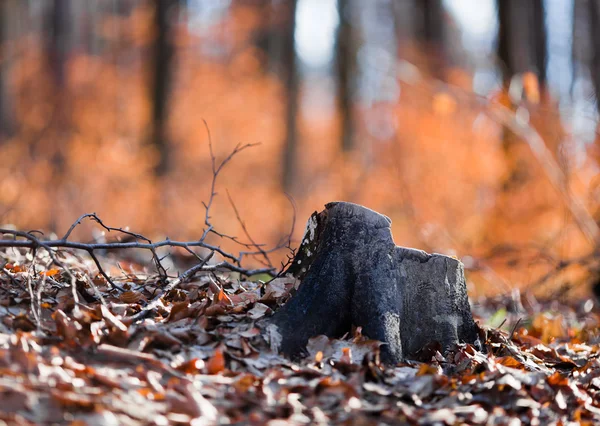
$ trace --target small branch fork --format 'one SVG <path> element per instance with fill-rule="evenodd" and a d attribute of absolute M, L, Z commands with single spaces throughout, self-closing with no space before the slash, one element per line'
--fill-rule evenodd
<path fill-rule="evenodd" d="M 150 251 L 161 280 L 166 285 L 159 294 L 141 311 L 132 319 L 141 319 L 157 306 L 162 296 L 182 283 L 191 280 L 195 274 L 202 272 L 229 271 L 248 276 L 265 273 L 276 277 L 277 272 L 267 254 L 283 248 L 289 248 L 295 222 L 296 210 L 294 202 L 290 199 L 294 212 L 294 218 L 290 233 L 282 242 L 272 249 L 266 250 L 251 238 L 237 208 L 228 193 L 230 202 L 246 236 L 250 239 L 249 243 L 241 242 L 235 237 L 216 231 L 210 221 L 210 209 L 216 195 L 216 182 L 220 173 L 235 155 L 256 144 L 237 145 L 225 159 L 218 163 L 213 152 L 211 137 L 208 125 L 204 122 L 208 134 L 212 173 L 211 193 L 207 203 L 203 203 L 205 207 L 205 228 L 199 240 L 189 241 L 175 241 L 168 239 L 155 242 L 140 234 L 132 232 L 126 229 L 107 226 L 95 213 L 87 213 L 80 216 L 60 239 L 44 240 L 35 235 L 38 231 L 27 232 L 0 228 L 0 248 L 23 248 L 35 251 L 42 249 L 47 251 L 53 263 L 65 270 L 74 282 L 74 277 L 67 267 L 56 257 L 60 249 L 82 250 L 88 254 L 95 264 L 99 272 L 112 287 L 122 292 L 126 291 L 114 282 L 104 270 L 96 254 L 100 250 L 144 249 Z M 197 258 L 199 263 L 181 274 L 169 284 L 167 273 L 157 252 L 161 247 L 177 247 L 182 248 Z M 115 232 L 126 237 L 128 241 L 97 242 L 87 243 L 71 241 L 70 237 L 77 227 L 86 219 L 92 220 L 108 232 Z M 237 256 L 222 249 L 218 246 L 206 242 L 207 237 L 212 234 L 232 241 L 250 251 L 240 251 Z M 266 267 L 254 269 L 243 268 L 242 263 L 245 256 L 260 256 Z M 224 259 L 214 264 L 207 264 L 216 252 Z M 209 252 L 204 258 L 199 255 L 192 248 L 202 248 Z M 4 236 L 12 236 L 7 240 Z"/>

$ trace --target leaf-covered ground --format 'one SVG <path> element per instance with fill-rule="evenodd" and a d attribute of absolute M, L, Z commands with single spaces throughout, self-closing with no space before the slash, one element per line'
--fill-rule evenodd
<path fill-rule="evenodd" d="M 599 316 L 591 300 L 571 305 L 540 302 L 528 296 L 478 302 L 473 307 L 485 338 L 487 353 L 479 352 L 467 344 L 444 356 L 434 347 L 425 349 L 418 360 L 388 369 L 378 363 L 378 343 L 363 337 L 358 329 L 340 341 L 317 336 L 308 344 L 309 357 L 295 363 L 271 351 L 254 324 L 285 301 L 294 283 L 292 278 L 279 278 L 269 283 L 244 281 L 233 275 L 201 275 L 167 294 L 158 309 L 137 323 L 130 319 L 154 296 L 161 286 L 154 277 L 142 274 L 143 268 L 126 266 L 118 281 L 127 291 L 123 293 L 114 290 L 98 275 L 93 263 L 63 250 L 59 260 L 75 275 L 75 281 L 64 271 L 50 267 L 51 260 L 39 254 L 34 260 L 29 252 L 9 248 L 0 252 L 0 424 L 64 423 L 81 425 L 202 424 L 473 424 L 492 425 L 600 423 L 600 362 L 598 358 Z"/>

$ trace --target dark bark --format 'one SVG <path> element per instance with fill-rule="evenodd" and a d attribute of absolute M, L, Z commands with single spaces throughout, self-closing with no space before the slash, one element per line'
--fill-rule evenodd
<path fill-rule="evenodd" d="M 451 257 L 396 246 L 392 238 L 389 218 L 352 202 L 329 203 L 324 211 L 312 215 L 307 226 L 307 230 L 294 262 L 288 271 L 301 280 L 298 292 L 270 318 L 261 324 L 268 339 L 286 354 L 295 357 L 305 353 L 308 339 L 321 334 L 337 338 L 350 330 L 352 325 L 361 326 L 366 336 L 384 342 L 381 355 L 384 362 L 393 364 L 416 355 L 423 348 L 437 342 L 446 351 L 460 341 L 479 345 L 478 328 L 472 318 L 466 288 L 462 263 Z"/>
<path fill-rule="evenodd" d="M 156 37 L 153 47 L 153 72 L 152 93 L 152 119 L 151 142 L 157 150 L 159 158 L 155 171 L 156 175 L 163 175 L 169 170 L 169 149 L 167 125 L 168 121 L 168 106 L 173 70 L 173 62 L 175 51 L 171 18 L 177 7 L 178 0 L 155 0 L 155 21 Z"/>
<path fill-rule="evenodd" d="M 577 77 L 580 69 L 580 64 L 585 60 L 584 48 L 586 44 L 591 36 L 591 29 L 589 29 L 587 0 L 574 0 L 573 5 L 573 19 L 571 28 L 572 32 L 571 43 L 571 68 L 572 76 L 569 91 L 571 97 L 573 97 Z"/>
<path fill-rule="evenodd" d="M 442 0 L 417 0 L 415 3 L 418 15 L 416 35 L 419 40 L 434 46 L 441 46 L 444 38 L 444 12 Z"/>
<path fill-rule="evenodd" d="M 445 67 L 446 61 L 444 44 L 445 36 L 444 8 L 442 0 L 418 0 L 414 2 L 416 15 L 416 26 L 415 31 L 416 39 L 424 46 L 427 56 L 428 67 L 433 75 L 443 79 L 443 70 Z"/>
<path fill-rule="evenodd" d="M 528 71 L 535 72 L 541 84 L 545 84 L 546 76 L 547 50 L 546 39 L 545 15 L 543 0 L 530 0 L 526 1 L 516 0 L 498 0 L 497 4 L 499 28 L 497 48 L 498 56 L 503 65 L 503 79 L 507 86 L 514 75 Z"/>
<path fill-rule="evenodd" d="M 0 144 L 10 132 L 10 120 L 8 120 L 7 95 L 5 88 L 6 82 L 6 74 L 7 64 L 9 60 L 8 58 L 6 46 L 7 36 L 7 9 L 9 6 L 8 2 L 0 3 L 0 58 L 3 58 L 0 62 Z"/>
<path fill-rule="evenodd" d="M 341 147 L 343 151 L 349 151 L 353 149 L 355 145 L 355 118 L 353 112 L 353 98 L 356 70 L 356 44 L 351 17 L 351 0 L 338 0 L 337 6 L 339 17 L 339 24 L 336 36 L 336 61 L 337 83 L 337 101 L 340 114 L 341 124 Z"/>
<path fill-rule="evenodd" d="M 69 38 L 71 30 L 70 7 L 70 0 L 54 0 L 52 9 L 49 15 L 47 26 L 49 34 L 47 41 L 47 52 L 48 60 L 55 85 L 59 88 L 63 87 L 65 83 L 66 71 L 66 65 L 69 53 Z"/>
<path fill-rule="evenodd" d="M 535 56 L 535 64 L 540 84 L 545 85 L 547 78 L 547 58 L 548 54 L 547 49 L 547 34 L 545 22 L 545 9 L 543 0 L 533 0 L 531 5 L 533 18 L 532 23 L 533 41 Z"/>
<path fill-rule="evenodd" d="M 283 47 L 282 64 L 282 78 L 285 90 L 286 102 L 285 114 L 286 130 L 283 158 L 282 183 L 285 191 L 291 192 L 297 175 L 297 163 L 296 161 L 298 137 L 297 124 L 297 118 L 299 107 L 299 75 L 297 67 L 297 63 L 294 34 L 295 34 L 295 16 L 297 0 L 291 0 L 282 5 L 287 9 L 286 13 L 288 25 L 285 26 L 287 30 L 284 35 L 282 43 Z"/>
<path fill-rule="evenodd" d="M 599 112 L 600 110 L 600 28 L 597 26 L 600 25 L 600 2 L 597 0 L 588 0 L 588 11 L 590 35 L 590 46 L 591 54 L 590 69 L 591 79 L 593 84 L 596 98 L 596 104 Z"/>
<path fill-rule="evenodd" d="M 261 51 L 263 59 L 262 64 L 262 70 L 276 73 L 278 66 L 281 61 L 283 34 L 285 30 L 282 25 L 279 25 L 277 18 L 277 8 L 272 0 L 258 0 L 253 3 L 260 11 L 260 15 L 261 23 L 259 27 L 253 35 L 252 40 L 255 47 Z"/>

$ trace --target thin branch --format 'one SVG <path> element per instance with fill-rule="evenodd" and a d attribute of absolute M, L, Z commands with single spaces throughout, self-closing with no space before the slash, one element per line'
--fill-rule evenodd
<path fill-rule="evenodd" d="M 230 191 L 226 191 L 229 202 L 234 211 L 237 220 L 246 236 L 251 243 L 253 247 L 255 247 L 265 260 L 267 266 L 273 268 L 272 263 L 266 251 L 259 246 L 253 239 L 250 234 L 243 220 L 240 215 L 238 210 L 229 192 Z"/>
<path fill-rule="evenodd" d="M 181 284 L 192 278 L 195 274 L 203 269 L 207 263 L 213 256 L 215 252 L 213 250 L 203 261 L 182 273 L 179 277 L 169 284 L 147 305 L 139 312 L 128 319 L 129 321 L 134 322 L 144 318 L 159 305 L 163 296 Z"/>
<path fill-rule="evenodd" d="M 269 274 L 273 275 L 275 271 L 275 268 L 267 267 L 263 268 L 251 269 L 247 269 L 237 266 L 225 261 L 211 265 L 207 265 L 200 270 L 205 271 L 222 271 L 224 270 L 233 272 L 237 272 L 244 275 L 249 276 L 260 274 Z"/>
<path fill-rule="evenodd" d="M 72 224 L 68 230 L 61 239 L 66 241 L 77 226 L 80 225 L 85 218 L 94 216 L 97 214 L 93 213 L 89 214 L 90 213 L 86 213 L 81 216 Z"/>
<path fill-rule="evenodd" d="M 115 288 L 122 292 L 125 292 L 125 289 L 114 283 L 114 282 L 103 269 L 99 260 L 96 256 L 93 250 L 89 250 L 88 253 L 94 262 L 99 272 L 113 288 Z"/>
<path fill-rule="evenodd" d="M 14 239 L 12 240 L 0 240 L 0 242 L 8 243 L 5 245 L 0 244 L 0 247 L 24 247 L 34 249 L 42 248 L 47 251 L 53 263 L 63 269 L 71 279 L 75 279 L 74 275 L 69 268 L 65 265 L 57 258 L 51 245 L 48 245 L 47 242 L 42 241 L 29 232 L 0 229 L 0 234 L 4 234 L 13 235 Z M 18 237 L 25 238 L 27 241 L 20 241 L 15 239 Z M 24 245 L 20 245 L 19 243 L 28 243 Z"/>
<path fill-rule="evenodd" d="M 96 213 L 86 213 L 79 217 L 71 226 L 62 238 L 61 240 L 66 242 L 76 227 L 81 224 L 85 218 L 89 218 L 97 223 L 108 232 L 118 232 L 133 238 L 137 240 L 141 240 L 151 244 L 151 240 L 141 234 L 135 233 L 121 228 L 117 228 L 108 226 L 98 217 Z M 158 255 L 155 249 L 151 248 L 152 257 L 156 267 L 162 280 L 164 281 L 167 275 L 166 269 L 164 268 Z M 88 252 L 98 267 L 99 271 L 112 285 L 116 287 L 114 284 L 103 271 L 98 260 L 94 257 L 92 252 Z"/>
<path fill-rule="evenodd" d="M 36 324 L 36 328 L 39 333 L 41 326 L 39 304 L 39 300 L 36 300 L 36 294 L 33 289 L 33 279 L 36 273 L 35 268 L 36 261 L 37 255 L 37 248 L 32 248 L 32 259 L 31 264 L 29 267 L 29 272 L 26 279 L 27 288 L 30 298 L 30 308 Z M 33 270 L 33 273 L 30 271 Z"/>
<path fill-rule="evenodd" d="M 237 154 L 246 149 L 252 147 L 259 145 L 260 144 L 246 144 L 242 145 L 238 144 L 228 156 L 217 166 L 216 158 L 213 151 L 211 134 L 207 122 L 203 120 L 204 125 L 206 129 L 208 137 L 209 151 L 211 160 L 212 174 L 213 174 L 211 184 L 210 194 L 208 202 L 203 204 L 205 208 L 205 224 L 207 228 L 204 231 L 200 241 L 204 241 L 208 234 L 212 233 L 222 238 L 227 238 L 239 244 L 247 247 L 251 247 L 251 244 L 245 244 L 237 240 L 237 238 L 226 235 L 216 231 L 210 221 L 210 209 L 217 193 L 216 190 L 216 185 L 217 179 L 224 166 Z"/>
<path fill-rule="evenodd" d="M 199 259 L 200 263 L 187 271 L 164 288 L 161 295 L 193 276 L 196 272 L 205 271 L 225 271 L 236 272 L 247 276 L 263 273 L 275 274 L 275 269 L 269 262 L 269 268 L 247 269 L 240 266 L 244 255 L 258 254 L 263 255 L 268 262 L 267 254 L 282 247 L 278 246 L 270 250 L 265 250 L 250 237 L 234 204 L 234 210 L 243 227 L 244 231 L 252 243 L 241 242 L 236 238 L 216 231 L 210 221 L 210 210 L 216 195 L 216 185 L 217 179 L 222 170 L 232 159 L 238 153 L 257 144 L 238 144 L 219 164 L 214 154 L 210 131 L 205 120 L 204 123 L 208 134 L 212 173 L 212 181 L 208 203 L 203 203 L 206 210 L 205 215 L 205 222 L 206 228 L 199 239 L 194 241 L 173 241 L 168 238 L 162 241 L 154 242 L 142 235 L 122 228 L 109 227 L 94 213 L 87 213 L 80 216 L 69 228 L 61 239 L 43 240 L 34 235 L 33 231 L 27 232 L 12 230 L 0 229 L 0 235 L 11 235 L 11 239 L 0 238 L 0 247 L 21 248 L 36 250 L 42 248 L 47 251 L 53 263 L 64 269 L 74 283 L 76 278 L 71 272 L 57 257 L 58 249 L 68 249 L 86 251 L 96 266 L 99 274 L 103 276 L 112 287 L 122 292 L 123 288 L 116 284 L 104 270 L 95 251 L 104 250 L 141 249 L 150 251 L 162 280 L 165 284 L 169 279 L 166 270 L 163 266 L 156 250 L 165 247 L 177 247 L 182 248 L 191 253 Z M 131 237 L 135 241 L 120 241 L 83 243 L 69 240 L 74 231 L 86 219 L 91 219 L 108 232 L 116 232 Z M 223 250 L 218 246 L 206 243 L 205 240 L 210 233 L 222 238 L 227 238 L 247 248 L 256 248 L 258 252 L 241 252 L 236 256 Z M 202 260 L 192 249 L 194 246 L 209 250 L 210 254 Z M 212 265 L 207 265 L 208 260 L 217 252 L 225 260 Z M 296 211 L 293 200 L 290 200 L 294 209 L 294 219 L 292 223 L 292 228 L 285 247 L 289 247 L 295 223 Z M 150 304 L 148 309 L 152 309 L 154 305 Z"/>
<path fill-rule="evenodd" d="M 292 217 L 291 228 L 286 238 L 286 246 L 291 248 L 292 237 L 295 229 L 295 227 L 297 216 L 297 207 L 296 203 L 294 199 L 290 194 L 286 193 L 284 193 L 286 197 L 290 203 L 293 212 Z"/>
<path fill-rule="evenodd" d="M 292 237 L 295 229 L 297 210 L 297 208 L 294 200 L 289 194 L 285 193 L 286 196 L 292 207 L 293 212 L 292 217 L 291 225 L 289 233 L 283 238 L 280 241 L 277 245 L 272 248 L 268 250 L 262 250 L 267 255 L 279 250 L 283 249 L 287 249 L 291 252 L 295 252 L 294 251 L 291 246 Z M 263 253 L 260 251 L 255 251 L 251 252 L 240 252 L 240 258 L 243 258 L 243 256 L 255 256 Z M 275 277 L 279 277 L 283 271 L 282 269 Z M 292 257 L 296 254 L 292 253 Z"/>
<path fill-rule="evenodd" d="M 94 250 L 108 250 L 129 249 L 134 248 L 151 250 L 166 246 L 173 247 L 202 247 L 216 252 L 224 257 L 229 259 L 237 263 L 239 261 L 237 257 L 221 250 L 219 247 L 204 243 L 200 241 L 191 241 L 185 242 L 179 241 L 175 241 L 168 239 L 154 243 L 126 242 L 98 243 L 85 243 L 60 240 L 48 240 L 43 242 L 38 239 L 20 231 L 16 231 L 0 229 L 0 234 L 12 235 L 16 237 L 26 238 L 26 240 L 20 240 L 12 239 L 10 240 L 0 239 L 0 247 L 32 248 L 36 246 L 52 251 L 52 248 L 67 248 L 87 251 Z"/>
<path fill-rule="evenodd" d="M 168 246 L 185 248 L 194 247 L 200 247 L 208 249 L 217 253 L 234 262 L 221 262 L 221 268 L 228 269 L 248 275 L 252 275 L 254 270 L 250 270 L 239 267 L 241 259 L 224 251 L 218 247 L 198 241 L 190 241 L 186 242 L 178 241 L 174 241 L 169 239 L 153 243 L 128 242 L 100 243 L 84 243 L 60 240 L 49 240 L 43 242 L 34 237 L 20 231 L 16 231 L 0 229 L 0 233 L 28 239 L 20 240 L 13 239 L 9 240 L 3 239 L 0 240 L 0 247 L 8 247 L 27 248 L 42 247 L 51 253 L 51 256 L 57 265 L 62 266 L 62 264 L 54 257 L 53 248 L 65 248 L 85 251 L 89 253 L 98 250 L 113 250 L 130 249 L 134 248 L 150 250 Z M 263 271 L 273 271 L 273 268 L 264 268 Z"/>

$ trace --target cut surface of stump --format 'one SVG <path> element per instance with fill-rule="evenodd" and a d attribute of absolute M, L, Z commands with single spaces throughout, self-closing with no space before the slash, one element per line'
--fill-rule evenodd
<path fill-rule="evenodd" d="M 350 331 L 352 326 L 360 326 L 364 335 L 384 343 L 381 349 L 382 360 L 389 364 L 396 364 L 427 346 L 438 342 L 445 351 L 462 341 L 480 346 L 478 328 L 472 317 L 466 290 L 463 265 L 455 258 L 438 254 L 429 254 L 424 251 L 396 246 L 391 235 L 391 219 L 361 205 L 345 202 L 327 203 L 325 210 L 310 217 L 301 245 L 288 271 L 301 281 L 297 293 L 271 317 L 261 324 L 273 347 L 292 357 L 304 356 L 308 339 L 318 335 L 339 337 Z"/>

